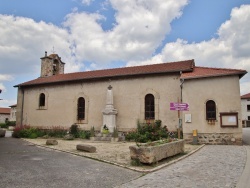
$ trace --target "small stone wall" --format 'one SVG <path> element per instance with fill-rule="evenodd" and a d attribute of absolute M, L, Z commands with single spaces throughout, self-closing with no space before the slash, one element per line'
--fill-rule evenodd
<path fill-rule="evenodd" d="M 201 144 L 221 145 L 242 145 L 242 137 L 239 136 L 239 134 L 229 133 L 198 133 L 198 143 Z M 193 142 L 193 135 L 191 134 L 185 134 L 183 135 L 184 137 L 185 143 L 192 144 Z"/>
<path fill-rule="evenodd" d="M 175 141 L 168 143 L 161 144 L 153 146 L 148 146 L 142 145 L 139 147 L 135 145 L 136 146 L 129 146 L 131 159 L 140 159 L 138 160 L 142 163 L 149 163 L 149 164 L 157 162 L 168 157 L 170 157 L 184 152 L 184 140 L 178 140 L 180 141 Z"/>
<path fill-rule="evenodd" d="M 111 133 L 107 134 L 106 134 L 99 133 L 94 136 L 96 137 L 91 137 L 91 140 L 96 141 L 110 141 L 114 140 L 114 139 Z M 115 139 L 118 141 L 125 141 L 125 136 L 119 133 L 118 138 Z"/>

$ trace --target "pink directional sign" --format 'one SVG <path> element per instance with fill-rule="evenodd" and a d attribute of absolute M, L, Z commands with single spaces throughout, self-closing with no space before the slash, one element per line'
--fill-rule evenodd
<path fill-rule="evenodd" d="M 171 102 L 170 105 L 170 110 L 175 110 L 184 111 L 188 111 L 189 109 L 189 105 L 186 103 L 179 103 Z"/>

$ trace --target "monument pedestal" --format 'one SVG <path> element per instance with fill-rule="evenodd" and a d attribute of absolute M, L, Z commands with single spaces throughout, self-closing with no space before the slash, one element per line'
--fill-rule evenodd
<path fill-rule="evenodd" d="M 110 133 L 113 133 L 114 129 L 115 127 L 116 129 L 116 116 L 118 112 L 117 111 L 114 107 L 113 104 L 113 95 L 112 88 L 111 84 L 108 88 L 107 92 L 106 105 L 104 110 L 103 111 L 103 125 L 101 131 L 102 131 L 105 124 L 107 128 L 108 128 Z"/>

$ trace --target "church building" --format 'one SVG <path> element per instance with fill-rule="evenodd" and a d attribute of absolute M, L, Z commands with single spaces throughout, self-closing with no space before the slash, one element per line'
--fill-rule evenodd
<path fill-rule="evenodd" d="M 127 132 L 137 127 L 137 122 L 151 122 L 155 120 L 161 120 L 163 126 L 167 126 L 170 132 L 182 127 L 184 139 L 188 142 L 192 142 L 194 130 L 197 130 L 197 134 L 199 143 L 218 144 L 242 144 L 242 131 L 240 89 L 239 79 L 247 73 L 245 70 L 218 68 L 212 68 L 196 66 L 194 60 L 189 60 L 157 64 L 139 66 L 79 72 L 73 73 L 64 73 L 64 66 L 65 64 L 57 54 L 47 55 L 47 51 L 41 59 L 41 74 L 39 78 L 13 86 L 18 87 L 17 108 L 17 113 L 16 117 L 17 125 L 26 125 L 44 127 L 60 126 L 69 128 L 73 124 L 78 124 L 81 129 L 89 130 L 92 126 L 97 130 L 101 130 L 105 124 L 112 132 L 114 127 L 123 132 Z"/>

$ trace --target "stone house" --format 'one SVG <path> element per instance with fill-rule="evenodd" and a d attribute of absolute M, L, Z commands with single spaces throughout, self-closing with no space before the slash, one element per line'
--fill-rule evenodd
<path fill-rule="evenodd" d="M 177 128 L 182 126 L 183 135 L 186 140 L 192 142 L 193 130 L 198 130 L 199 143 L 224 144 L 241 144 L 242 140 L 241 112 L 239 79 L 247 73 L 245 70 L 210 68 L 195 66 L 194 60 L 187 60 L 183 61 L 148 65 L 71 73 L 64 74 L 64 67 L 65 64 L 57 54 L 52 54 L 48 56 L 45 52 L 45 56 L 41 58 L 41 74 L 39 78 L 13 86 L 18 87 L 17 108 L 17 115 L 16 120 L 18 125 L 42 126 L 47 127 L 58 126 L 69 127 L 74 123 L 78 124 L 81 128 L 87 130 L 94 126 L 96 130 L 101 130 L 105 122 L 112 123 L 108 127 L 116 126 L 118 130 L 126 132 L 137 127 L 137 121 L 146 122 L 157 120 L 162 120 L 162 125 L 166 125 L 170 131 L 176 131 Z M 170 108 L 171 103 L 186 103 L 189 108 L 179 112 Z M 106 117 L 111 117 L 108 121 Z"/>
<path fill-rule="evenodd" d="M 241 101 L 242 117 L 242 126 L 245 127 L 250 127 L 250 93 L 246 94 L 241 96 Z"/>
<path fill-rule="evenodd" d="M 0 106 L 0 123 L 4 123 L 10 119 L 10 108 L 1 108 Z"/>
<path fill-rule="evenodd" d="M 12 108 L 11 109 L 10 113 L 10 117 L 9 121 L 16 121 L 16 110 L 17 104 L 15 104 L 8 107 Z"/>

